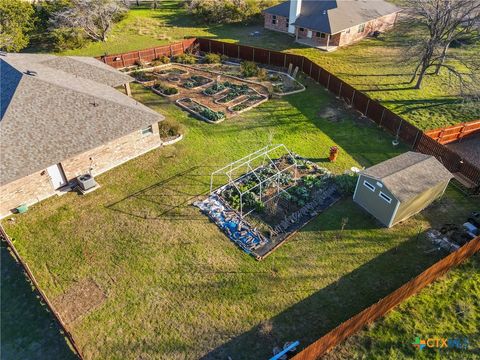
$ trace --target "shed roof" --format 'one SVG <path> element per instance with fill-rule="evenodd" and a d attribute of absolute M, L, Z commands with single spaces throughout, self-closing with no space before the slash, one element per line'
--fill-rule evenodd
<path fill-rule="evenodd" d="M 51 55 L 25 54 L 8 54 L 0 56 L 1 93 L 0 104 L 0 186 L 43 169 L 49 166 L 164 119 L 161 115 L 111 87 L 134 81 L 131 77 L 121 73 L 95 59 L 78 57 L 59 57 Z"/>
<path fill-rule="evenodd" d="M 374 178 L 382 182 L 392 193 L 398 200 L 402 202 L 414 197 L 435 186 L 442 182 L 450 180 L 453 176 L 434 156 L 427 155 L 410 151 L 366 169 L 361 173 L 367 176 Z"/>
<path fill-rule="evenodd" d="M 302 2 L 300 15 L 293 24 L 298 27 L 302 27 L 330 34 L 334 34 L 377 18 L 400 11 L 401 9 L 392 4 L 382 0 L 303 0 Z M 289 17 L 290 0 L 264 10 L 265 13 L 281 16 Z"/>

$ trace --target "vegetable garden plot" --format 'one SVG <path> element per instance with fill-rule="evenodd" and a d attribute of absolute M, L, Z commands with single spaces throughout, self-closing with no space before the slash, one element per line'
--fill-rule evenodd
<path fill-rule="evenodd" d="M 287 238 L 341 198 L 341 193 L 337 186 L 335 177 L 327 170 L 291 152 L 283 144 L 263 148 L 212 173 L 211 182 L 211 194 L 203 201 L 199 201 L 194 204 L 223 230 L 229 238 L 258 260 L 262 259 L 283 243 Z M 214 178 L 220 175 L 229 179 L 226 184 L 213 191 Z"/>

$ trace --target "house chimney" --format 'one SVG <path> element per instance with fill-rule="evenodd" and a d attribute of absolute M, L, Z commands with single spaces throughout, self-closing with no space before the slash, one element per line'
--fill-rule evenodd
<path fill-rule="evenodd" d="M 300 14 L 302 5 L 302 0 L 290 0 L 289 19 L 289 23 L 288 32 L 294 34 L 295 32 L 295 26 L 289 25 L 293 23 L 294 23 Z"/>

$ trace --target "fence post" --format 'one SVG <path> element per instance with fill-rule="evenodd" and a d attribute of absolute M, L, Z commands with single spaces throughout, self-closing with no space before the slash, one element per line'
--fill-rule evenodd
<path fill-rule="evenodd" d="M 309 76 L 311 77 L 312 70 L 313 64 L 312 60 L 311 62 Z"/>
<path fill-rule="evenodd" d="M 353 108 L 353 104 L 355 96 L 356 90 L 354 89 L 352 96 L 351 103 L 351 104 Z"/>
<path fill-rule="evenodd" d="M 370 97 L 367 102 L 366 109 L 365 110 L 365 114 L 363 115 L 367 116 L 369 106 L 370 102 Z"/>
<path fill-rule="evenodd" d="M 319 66 L 319 70 L 317 83 L 320 83 L 320 76 L 323 69 L 320 67 Z"/>
<path fill-rule="evenodd" d="M 381 127 L 382 125 L 385 112 L 385 108 L 383 108 L 381 117 L 379 125 Z"/>
<path fill-rule="evenodd" d="M 327 83 L 326 89 L 329 90 L 329 85 L 331 76 L 330 72 L 329 75 Z"/>
<path fill-rule="evenodd" d="M 225 55 L 225 44 L 226 43 L 222 42 L 222 54 Z"/>
<path fill-rule="evenodd" d="M 141 58 L 140 51 L 137 52 L 138 60 L 140 62 L 141 62 Z"/>
<path fill-rule="evenodd" d="M 271 51 L 269 51 L 268 54 L 268 64 L 271 65 Z"/>
<path fill-rule="evenodd" d="M 341 97 L 341 91 L 343 83 L 343 81 L 341 81 L 340 84 L 339 88 L 339 92 L 338 96 Z"/>
<path fill-rule="evenodd" d="M 125 67 L 125 63 L 124 59 L 123 54 L 120 56 L 122 63 L 122 67 Z"/>
<path fill-rule="evenodd" d="M 237 48 L 238 52 L 238 59 L 240 59 L 240 45 L 237 45 L 238 50 Z"/>
<path fill-rule="evenodd" d="M 255 62 L 255 48 L 252 48 L 253 52 L 252 59 L 253 62 Z"/>
<path fill-rule="evenodd" d="M 211 40 L 207 40 L 209 41 L 209 51 L 211 54 Z"/>
<path fill-rule="evenodd" d="M 173 57 L 173 49 L 171 44 L 170 47 L 170 56 Z"/>
<path fill-rule="evenodd" d="M 284 54 L 284 68 L 286 68 L 286 62 L 287 56 L 288 55 Z"/>
<path fill-rule="evenodd" d="M 418 137 L 421 132 L 420 130 L 417 130 L 417 132 L 416 136 L 412 145 L 412 149 L 415 150 L 416 150 L 417 143 Z"/>

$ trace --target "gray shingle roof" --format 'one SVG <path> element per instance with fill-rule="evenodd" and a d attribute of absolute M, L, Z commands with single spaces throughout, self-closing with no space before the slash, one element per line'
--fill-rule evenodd
<path fill-rule="evenodd" d="M 402 202 L 407 200 L 442 182 L 450 180 L 453 176 L 434 156 L 427 155 L 410 151 L 366 169 L 361 173 L 367 176 L 372 177 L 380 181 L 387 187 L 398 200 Z"/>
<path fill-rule="evenodd" d="M 133 81 L 133 79 L 92 58 L 69 57 L 61 58 L 51 55 L 23 54 L 7 54 L 0 57 L 1 92 L 0 105 L 0 186 L 46 168 L 61 161 L 155 123 L 165 118 L 161 115 L 111 87 Z"/>
<path fill-rule="evenodd" d="M 326 33 L 333 34 L 340 32 L 354 26 L 359 25 L 372 20 L 401 10 L 392 4 L 382 0 L 303 0 L 300 14 L 294 23 L 295 26 L 302 27 Z M 289 17 L 290 0 L 280 4 L 267 9 L 264 12 L 275 15 Z"/>

